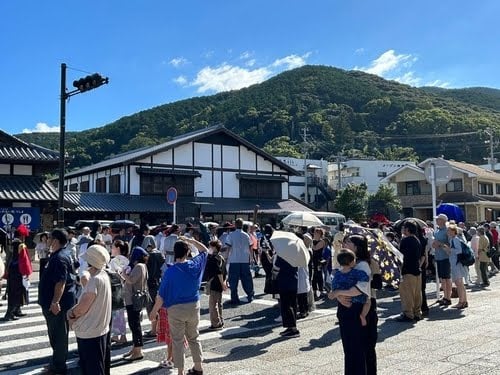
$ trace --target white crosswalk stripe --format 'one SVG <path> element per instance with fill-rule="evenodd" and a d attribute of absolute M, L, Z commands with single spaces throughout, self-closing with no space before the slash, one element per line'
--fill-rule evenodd
<path fill-rule="evenodd" d="M 51 355 L 52 351 L 47 334 L 47 330 L 41 309 L 37 304 L 38 293 L 36 288 L 31 287 L 29 295 L 31 303 L 21 309 L 27 316 L 14 321 L 0 323 L 0 374 L 39 374 Z M 122 355 L 129 350 L 130 346 L 112 350 L 112 362 L 116 367 L 112 368 L 111 374 L 126 374 L 142 370 L 158 368 L 158 363 L 145 359 L 139 362 L 131 363 L 123 362 Z M 200 340 L 203 341 L 248 333 L 252 328 L 236 326 L 228 327 L 218 331 L 202 331 L 210 325 L 210 320 L 200 320 Z M 143 350 L 144 354 L 165 351 L 165 345 L 157 343 L 153 341 L 146 341 Z M 70 331 L 69 338 L 69 351 L 77 351 L 77 346 L 74 332 Z M 266 306 L 272 306 L 276 304 L 275 300 L 255 299 L 251 303 Z M 316 310 L 317 316 L 321 316 L 334 314 L 334 310 Z M 143 330 L 148 330 L 151 326 L 144 311 L 145 318 L 141 324 Z M 78 367 L 77 360 L 71 357 L 68 361 L 68 368 L 74 368 Z M 4 315 L 7 309 L 7 301 L 0 301 L 4 304 L 0 308 L 0 316 Z M 229 295 L 224 294 L 223 299 L 230 299 Z M 274 324 L 260 328 L 273 328 Z M 247 297 L 241 296 L 242 301 Z M 130 331 L 127 336 L 131 336 Z"/>

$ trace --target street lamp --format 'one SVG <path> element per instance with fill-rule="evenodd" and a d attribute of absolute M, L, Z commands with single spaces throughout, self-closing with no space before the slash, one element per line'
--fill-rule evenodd
<path fill-rule="evenodd" d="M 66 92 L 66 73 L 67 65 L 62 62 L 61 67 L 60 110 L 60 137 L 59 160 L 58 202 L 58 225 L 60 228 L 64 227 L 64 188 L 65 166 L 65 132 L 66 110 L 66 100 L 75 95 L 91 90 L 109 82 L 108 78 L 96 73 L 74 81 L 72 85 L 76 88 L 70 92 Z"/>

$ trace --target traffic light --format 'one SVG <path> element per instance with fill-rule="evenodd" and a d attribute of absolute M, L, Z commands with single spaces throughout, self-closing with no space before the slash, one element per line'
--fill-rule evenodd
<path fill-rule="evenodd" d="M 80 79 L 73 82 L 73 86 L 79 90 L 81 92 L 89 91 L 90 90 L 98 87 L 104 84 L 108 84 L 109 80 L 107 77 L 102 77 L 100 74 L 97 73 L 90 75 Z"/>

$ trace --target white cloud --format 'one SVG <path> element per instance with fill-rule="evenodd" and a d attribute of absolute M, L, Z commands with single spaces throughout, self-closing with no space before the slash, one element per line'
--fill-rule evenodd
<path fill-rule="evenodd" d="M 224 63 L 220 66 L 215 68 L 209 67 L 205 67 L 199 71 L 192 85 L 198 87 L 197 92 L 202 93 L 209 91 L 214 91 L 216 92 L 234 90 L 249 86 L 263 81 L 269 77 L 271 72 L 267 67 L 251 70 L 235 66 L 228 65 L 227 63 Z"/>
<path fill-rule="evenodd" d="M 372 61 L 369 67 L 356 67 L 353 69 L 363 71 L 367 73 L 378 75 L 384 77 L 389 73 L 397 70 L 401 68 L 402 66 L 407 68 L 412 66 L 417 59 L 417 58 L 409 54 L 397 54 L 392 49 L 385 52 L 376 59 Z"/>
<path fill-rule="evenodd" d="M 240 54 L 240 59 L 247 59 L 251 57 L 252 55 L 253 57 L 253 52 L 248 51 L 244 51 L 244 52 Z"/>
<path fill-rule="evenodd" d="M 294 54 L 277 59 L 269 65 L 255 68 L 256 60 L 254 59 L 242 62 L 242 66 L 228 64 L 227 62 L 215 67 L 209 66 L 203 67 L 189 84 L 191 86 L 197 87 L 197 93 L 217 92 L 241 89 L 248 86 L 259 83 L 280 72 L 305 65 L 307 59 L 311 53 L 309 52 L 301 56 Z M 245 51 L 241 56 L 247 56 Z M 176 82 L 182 84 L 184 81 Z M 249 53 L 249 57 L 254 53 Z"/>
<path fill-rule="evenodd" d="M 188 60 L 183 57 L 176 57 L 169 61 L 169 65 L 170 64 L 175 67 L 178 67 L 184 65 L 188 63 Z"/>
<path fill-rule="evenodd" d="M 415 72 L 412 71 L 404 73 L 402 76 L 396 77 L 393 79 L 396 81 L 405 84 L 413 86 L 419 86 L 421 81 L 422 81 L 421 78 L 415 76 Z"/>
<path fill-rule="evenodd" d="M 354 52 L 356 55 L 360 55 L 364 53 L 365 52 L 364 48 L 359 48 L 354 51 Z"/>
<path fill-rule="evenodd" d="M 310 56 L 310 52 L 309 52 L 304 55 L 300 56 L 293 54 L 280 59 L 275 60 L 272 65 L 274 67 L 286 66 L 286 69 L 293 69 L 299 67 L 300 67 L 306 64 L 306 59 Z"/>
<path fill-rule="evenodd" d="M 423 85 L 426 86 L 437 87 L 446 88 L 450 87 L 450 83 L 448 82 L 437 79 L 437 80 L 432 81 L 425 84 Z"/>
<path fill-rule="evenodd" d="M 26 129 L 28 128 L 23 129 L 22 133 L 42 133 L 59 132 L 59 126 L 50 126 L 45 123 L 41 122 L 37 123 L 34 129 Z"/>
<path fill-rule="evenodd" d="M 172 80 L 174 81 L 174 82 L 182 86 L 185 86 L 188 82 L 187 78 L 185 76 L 181 75 Z"/>

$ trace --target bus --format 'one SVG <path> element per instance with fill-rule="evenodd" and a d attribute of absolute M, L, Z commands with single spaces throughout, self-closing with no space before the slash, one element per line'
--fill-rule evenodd
<path fill-rule="evenodd" d="M 330 233 L 333 234 L 338 233 L 340 224 L 345 224 L 346 220 L 345 216 L 341 214 L 332 212 L 311 212 L 311 214 L 315 215 L 317 218 L 321 220 L 324 225 L 329 227 L 330 229 Z"/>

